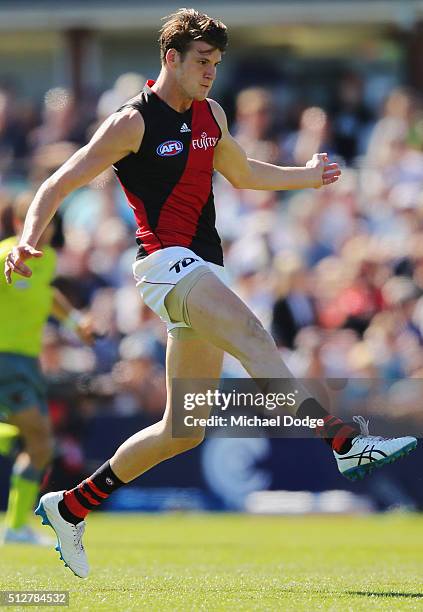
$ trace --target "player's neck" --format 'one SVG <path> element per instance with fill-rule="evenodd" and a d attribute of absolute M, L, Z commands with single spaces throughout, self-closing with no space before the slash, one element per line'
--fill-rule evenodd
<path fill-rule="evenodd" d="M 182 113 L 188 110 L 192 106 L 193 99 L 186 96 L 186 95 L 175 80 L 162 70 L 153 86 L 151 88 L 166 104 L 178 112 Z"/>

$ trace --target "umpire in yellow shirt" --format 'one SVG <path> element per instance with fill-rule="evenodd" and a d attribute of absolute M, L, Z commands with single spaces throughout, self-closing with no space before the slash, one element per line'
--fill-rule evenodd
<path fill-rule="evenodd" d="M 23 443 L 23 450 L 17 456 L 13 467 L 5 525 L 2 539 L 3 543 L 45 544 L 43 537 L 29 527 L 28 521 L 38 494 L 41 478 L 52 457 L 53 441 L 47 406 L 45 382 L 39 367 L 38 358 L 41 348 L 43 329 L 47 319 L 51 315 L 73 328 L 82 340 L 88 343 L 93 341 L 91 319 L 74 310 L 62 294 L 51 285 L 55 274 L 56 256 L 54 249 L 49 245 L 55 228 L 50 224 L 41 238 L 39 245 L 43 250 L 43 256 L 33 260 L 32 269 L 34 273 L 31 277 L 18 279 L 11 285 L 7 285 L 4 280 L 0 282 L 0 420 L 0 454 L 12 455 L 19 437 Z M 0 242 L 0 265 L 4 266 L 6 255 L 19 241 L 19 237 L 33 194 L 25 193 L 17 197 L 13 211 L 13 222 L 16 235 Z"/>

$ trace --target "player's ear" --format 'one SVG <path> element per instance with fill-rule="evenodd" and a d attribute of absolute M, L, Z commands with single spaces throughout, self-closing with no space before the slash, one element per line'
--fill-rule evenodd
<path fill-rule="evenodd" d="M 165 57 L 166 61 L 166 62 L 170 67 L 175 66 L 178 60 L 179 56 L 179 54 L 177 50 L 173 48 L 167 50 Z"/>

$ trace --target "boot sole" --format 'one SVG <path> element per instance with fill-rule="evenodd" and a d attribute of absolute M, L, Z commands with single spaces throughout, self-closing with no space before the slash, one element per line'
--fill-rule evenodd
<path fill-rule="evenodd" d="M 385 465 L 390 464 L 401 458 L 405 457 L 407 455 L 417 447 L 417 440 L 413 442 L 411 442 L 388 457 L 383 458 L 376 461 L 352 468 L 342 473 L 342 475 L 352 481 L 361 480 L 367 475 L 371 473 L 374 468 L 379 468 Z"/>

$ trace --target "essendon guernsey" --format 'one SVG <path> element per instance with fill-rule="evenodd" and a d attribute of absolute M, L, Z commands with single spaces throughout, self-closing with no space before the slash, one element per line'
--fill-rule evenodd
<path fill-rule="evenodd" d="M 114 169 L 134 212 L 138 227 L 136 235 L 139 246 L 137 258 L 142 258 L 160 249 L 171 246 L 183 246 L 191 249 L 206 261 L 222 265 L 223 259 L 221 244 L 215 225 L 215 212 L 212 182 L 214 149 L 222 134 L 207 101 L 193 101 L 191 108 L 183 113 L 175 111 L 155 94 L 150 88 L 154 81 L 148 81 L 141 94 L 124 106 L 136 108 L 142 115 L 145 125 L 145 132 L 139 152 L 130 154 L 115 164 Z"/>

